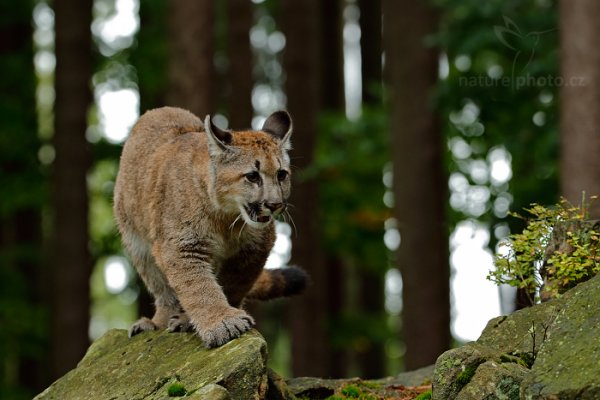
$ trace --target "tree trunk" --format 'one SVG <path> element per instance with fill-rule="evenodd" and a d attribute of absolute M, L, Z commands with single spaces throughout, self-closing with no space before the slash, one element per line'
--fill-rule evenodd
<path fill-rule="evenodd" d="M 561 73 L 565 83 L 560 88 L 561 102 L 561 190 L 564 197 L 574 204 L 580 204 L 583 190 L 587 196 L 600 195 L 600 121 L 600 49 L 598 39 L 600 35 L 600 3 L 596 0 L 560 0 Z M 596 201 L 591 208 L 591 218 L 600 218 L 600 201 Z"/>
<path fill-rule="evenodd" d="M 253 84 L 252 73 L 254 64 L 250 44 L 249 33 L 253 20 L 252 14 L 253 10 L 251 1 L 246 0 L 227 0 L 227 24 L 228 28 L 227 37 L 227 49 L 229 65 L 228 73 L 227 106 L 230 125 L 233 129 L 246 129 L 250 127 L 253 114 L 253 109 L 251 99 Z"/>
<path fill-rule="evenodd" d="M 438 18 L 433 9 L 423 0 L 417 2 L 388 0 L 384 4 L 384 21 L 387 71 L 391 95 L 391 118 L 395 207 L 395 213 L 402 239 L 397 255 L 397 262 L 403 277 L 403 334 L 406 347 L 405 368 L 409 370 L 434 363 L 436 358 L 450 346 L 449 322 L 450 324 L 448 245 L 448 230 L 445 217 L 447 183 L 443 172 L 443 142 L 431 98 L 437 80 L 438 62 L 438 51 L 425 45 L 425 37 L 437 31 Z"/>
<path fill-rule="evenodd" d="M 0 311 L 0 320 L 9 324 L 1 328 L 0 339 L 3 345 L 0 354 L 0 389 L 9 396 L 17 387 L 26 391 L 30 395 L 40 391 L 47 383 L 44 374 L 47 355 L 43 349 L 48 347 L 39 333 L 47 331 L 46 320 L 32 317 L 38 315 L 44 300 L 44 284 L 42 264 L 41 212 L 46 190 L 37 156 L 40 145 L 38 137 L 35 92 L 36 78 L 33 63 L 33 48 L 31 18 L 33 10 L 33 2 L 22 2 L 16 6 L 5 1 L 0 7 L 0 14 L 4 17 L 0 23 L 1 36 L 0 41 L 0 93 L 4 94 L 0 100 L 0 125 L 1 129 L 0 148 L 0 185 L 2 192 L 0 199 L 0 257 L 1 263 L 0 300 L 4 306 Z M 13 315 L 18 315 L 18 320 L 10 320 Z M 13 314 L 18 307 L 18 314 Z"/>
<path fill-rule="evenodd" d="M 92 0 L 55 0 L 56 46 L 55 99 L 55 129 L 53 141 L 56 155 L 53 168 L 52 185 L 53 230 L 52 273 L 52 352 L 51 373 L 53 378 L 57 378 L 75 366 L 84 354 L 89 344 L 88 336 L 90 304 L 89 281 L 92 265 L 89 249 L 87 173 L 90 166 L 91 152 L 85 135 L 87 127 L 87 112 L 92 99 L 91 90 L 91 32 Z"/>
<path fill-rule="evenodd" d="M 382 52 L 381 45 L 382 27 L 381 0 L 359 0 L 361 36 L 360 43 L 361 47 L 362 93 L 363 105 L 369 107 L 382 106 L 381 94 L 382 76 Z M 362 312 L 366 315 L 376 316 L 385 314 L 384 304 L 385 300 L 385 275 L 381 268 L 363 268 L 359 278 L 361 295 L 360 300 Z M 359 363 L 361 367 L 361 376 L 366 379 L 380 377 L 385 374 L 385 353 L 384 344 L 380 342 L 373 342 L 368 351 L 359 355 Z"/>
<path fill-rule="evenodd" d="M 294 149 L 291 156 L 296 168 L 291 203 L 295 206 L 292 210 L 297 230 L 297 236 L 293 236 L 292 262 L 305 268 L 311 277 L 312 284 L 303 295 L 290 301 L 289 320 L 289 329 L 292 339 L 292 371 L 295 376 L 325 376 L 329 368 L 327 364 L 326 301 L 326 281 L 320 246 L 318 220 L 318 197 L 317 182 L 310 179 L 301 179 L 303 170 L 313 162 L 317 127 L 317 116 L 319 104 L 319 61 L 320 57 L 319 36 L 319 0 L 306 0 L 304 1 L 284 1 L 281 5 L 283 23 L 282 27 L 287 41 L 283 60 L 286 76 L 285 89 L 288 101 L 287 107 L 294 120 Z"/>
<path fill-rule="evenodd" d="M 344 112 L 345 108 L 344 87 L 344 74 L 343 70 L 344 66 L 343 53 L 343 30 L 342 5 L 339 0 L 322 0 L 320 4 L 321 16 L 320 20 L 321 30 L 321 37 L 322 42 L 320 47 L 321 61 L 320 66 L 322 71 L 321 76 L 322 83 L 321 88 L 322 107 L 326 110 Z"/>
<path fill-rule="evenodd" d="M 381 0 L 359 0 L 358 4 L 360 8 L 360 20 L 361 36 L 360 40 L 361 50 L 362 92 L 363 104 L 371 106 L 381 104 L 382 100 L 381 96 L 382 82 L 382 46 L 381 42 L 382 30 L 382 23 Z"/>
<path fill-rule="evenodd" d="M 328 60 L 319 64 L 321 81 L 326 84 L 321 86 L 320 94 L 322 110 L 343 115 L 345 111 L 343 61 L 343 33 L 342 3 L 338 0 L 322 0 L 319 5 L 321 16 L 319 21 L 321 30 L 320 37 L 322 41 L 320 48 L 321 60 Z M 326 258 L 326 273 L 324 277 L 327 287 L 326 296 L 327 311 L 329 322 L 329 326 L 335 328 L 335 321 L 341 319 L 346 305 L 346 288 L 345 284 L 347 277 L 343 257 L 338 254 L 328 254 Z M 349 359 L 348 349 L 329 349 L 327 354 L 329 367 L 326 376 L 334 378 L 342 378 L 347 376 Z M 324 135 L 330 132 L 323 132 Z"/>
<path fill-rule="evenodd" d="M 210 0 L 169 0 L 168 51 L 168 85 L 167 100 L 170 106 L 177 106 L 187 109 L 203 119 L 206 115 L 215 111 L 215 107 L 213 83 L 215 77 L 213 60 L 214 48 L 214 2 Z"/>
<path fill-rule="evenodd" d="M 166 93 L 167 89 L 169 56 L 167 50 L 167 34 L 168 30 L 166 18 L 168 6 L 167 0 L 145 0 L 140 3 L 139 13 L 140 17 L 140 27 L 137 37 L 137 45 L 132 48 L 131 55 L 131 63 L 135 68 L 137 74 L 140 97 L 140 108 L 142 113 L 150 109 L 166 105 Z"/>

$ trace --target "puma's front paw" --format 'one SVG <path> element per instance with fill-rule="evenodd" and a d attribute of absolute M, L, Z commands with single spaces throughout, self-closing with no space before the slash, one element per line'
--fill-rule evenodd
<path fill-rule="evenodd" d="M 131 326 L 128 332 L 128 335 L 130 338 L 140 333 L 147 331 L 153 330 L 157 330 L 158 328 L 154 322 L 148 318 L 142 317 Z"/>
<path fill-rule="evenodd" d="M 171 316 L 168 322 L 167 329 L 170 332 L 190 332 L 194 331 L 194 327 L 186 313 L 182 311 L 182 313 L 175 314 Z"/>
<path fill-rule="evenodd" d="M 224 317 L 217 323 L 209 327 L 195 327 L 198 333 L 207 348 L 212 348 L 220 346 L 240 336 L 245 332 L 251 329 L 254 324 L 254 319 L 242 310 L 233 308 L 229 314 Z"/>

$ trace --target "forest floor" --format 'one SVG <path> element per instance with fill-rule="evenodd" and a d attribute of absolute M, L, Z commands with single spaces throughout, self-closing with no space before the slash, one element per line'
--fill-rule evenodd
<path fill-rule="evenodd" d="M 426 400 L 431 398 L 432 385 L 410 386 L 398 385 L 394 384 L 382 386 L 378 384 L 367 381 L 360 381 L 354 384 L 349 384 L 342 387 L 331 396 L 325 399 L 330 400 L 355 399 L 366 400 Z"/>

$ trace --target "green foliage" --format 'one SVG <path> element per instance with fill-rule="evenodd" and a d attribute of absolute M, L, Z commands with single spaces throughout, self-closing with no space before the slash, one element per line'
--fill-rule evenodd
<path fill-rule="evenodd" d="M 187 394 L 187 390 L 185 388 L 183 384 L 176 382 L 170 385 L 167 390 L 169 398 L 170 397 L 179 397 L 184 396 Z"/>
<path fill-rule="evenodd" d="M 383 241 L 385 221 L 391 217 L 391 211 L 382 201 L 387 190 L 382 179 L 390 158 L 387 129 L 387 116 L 383 107 L 365 107 L 357 120 L 350 121 L 343 115 L 335 113 L 321 115 L 314 165 L 303 174 L 302 179 L 315 179 L 319 184 L 319 217 L 322 241 L 328 257 L 342 265 L 346 272 L 368 275 L 383 282 L 389 263 L 390 254 Z M 381 298 L 381 312 L 361 312 L 354 308 L 349 312 L 331 318 L 329 331 L 334 348 L 364 352 L 386 341 L 391 335 L 383 307 L 383 293 L 378 293 Z M 352 282 L 339 284 L 351 286 Z"/>
<path fill-rule="evenodd" d="M 593 230 L 582 230 L 578 232 L 567 232 L 567 243 L 571 247 L 572 251 L 568 253 L 556 251 L 548 260 L 549 268 L 548 273 L 560 289 L 568 289 L 574 286 L 578 283 L 588 279 L 600 272 L 600 253 L 597 252 L 600 245 L 600 232 Z"/>
<path fill-rule="evenodd" d="M 496 255 L 494 263 L 496 268 L 488 274 L 488 279 L 498 284 L 507 284 L 524 290 L 529 294 L 532 304 L 537 301 L 542 290 L 550 297 L 556 296 L 580 282 L 588 279 L 600 272 L 600 255 L 598 251 L 600 244 L 600 235 L 596 230 L 587 228 L 583 223 L 588 217 L 589 204 L 583 195 L 581 206 L 574 206 L 563 199 L 554 207 L 549 208 L 536 204 L 524 210 L 530 215 L 529 219 L 516 213 L 513 215 L 526 221 L 526 228 L 521 233 L 511 234 L 505 242 L 499 245 L 507 250 Z"/>
<path fill-rule="evenodd" d="M 337 114 L 322 115 L 318 139 L 315 165 L 306 173 L 305 178 L 316 178 L 320 184 L 319 188 L 323 236 L 328 252 L 336 254 L 342 254 L 350 261 L 381 271 L 387 269 L 387 260 L 386 251 L 382 238 L 385 220 L 392 214 L 382 201 L 386 189 L 382 182 L 383 171 L 390 158 L 387 133 L 387 118 L 383 108 L 365 108 L 360 118 L 350 122 L 345 116 Z"/>
<path fill-rule="evenodd" d="M 558 77 L 558 18 L 557 1 L 496 0 L 483 2 L 476 0 L 432 0 L 440 8 L 441 26 L 438 34 L 429 39 L 440 47 L 448 62 L 447 76 L 441 76 L 435 99 L 442 118 L 441 126 L 448 141 L 449 152 L 448 169 L 450 176 L 451 222 L 455 223 L 465 218 L 475 218 L 491 227 L 502 227 L 496 236 L 502 237 L 508 223 L 513 232 L 522 229 L 521 220 L 505 221 L 510 202 L 513 209 L 521 209 L 536 200 L 546 205 L 557 201 L 558 185 L 558 85 L 552 79 Z M 509 182 L 498 182 L 491 178 L 493 160 L 498 151 L 507 151 L 514 179 Z M 493 234 L 490 248 L 495 246 Z"/>
<path fill-rule="evenodd" d="M 348 385 L 341 390 L 341 393 L 345 396 L 351 398 L 358 398 L 361 392 L 361 390 L 356 386 L 352 385 Z"/>
<path fill-rule="evenodd" d="M 428 391 L 418 395 L 415 399 L 416 400 L 430 400 L 432 396 L 432 392 L 433 391 L 429 390 Z"/>
<path fill-rule="evenodd" d="M 388 340 L 393 340 L 395 336 L 389 329 L 387 315 L 382 311 L 380 314 L 374 315 L 363 313 L 358 313 L 355 311 L 343 313 L 334 320 L 331 329 L 335 331 L 335 335 L 332 339 L 332 345 L 336 348 L 352 349 L 360 353 L 369 349 L 372 342 L 382 343 Z"/>
<path fill-rule="evenodd" d="M 343 400 L 347 399 L 370 400 L 376 400 L 382 397 L 372 394 L 370 389 L 377 389 L 365 384 L 365 382 L 360 382 L 357 384 L 349 384 L 341 388 L 338 393 L 328 397 L 327 400 Z"/>

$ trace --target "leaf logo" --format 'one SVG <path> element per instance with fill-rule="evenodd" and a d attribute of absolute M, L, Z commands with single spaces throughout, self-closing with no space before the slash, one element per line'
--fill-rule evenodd
<path fill-rule="evenodd" d="M 503 16 L 504 26 L 494 26 L 494 30 L 497 38 L 503 45 L 515 52 L 512 67 L 512 75 L 514 79 L 517 63 L 522 62 L 521 59 L 527 59 L 525 65 L 518 71 L 521 72 L 527 68 L 535 56 L 536 49 L 540 41 L 540 37 L 544 34 L 557 30 L 553 29 L 542 31 L 535 31 L 524 34 L 515 22 L 507 16 Z"/>

